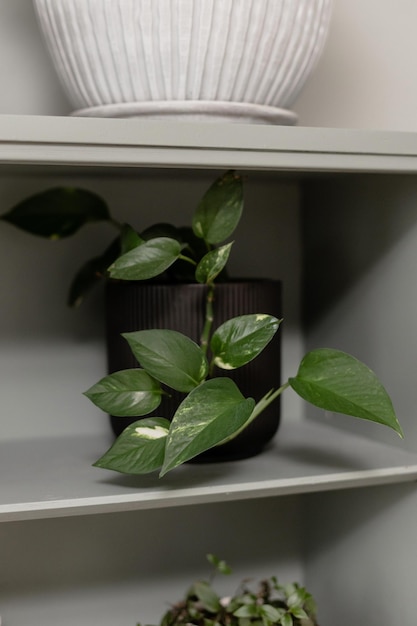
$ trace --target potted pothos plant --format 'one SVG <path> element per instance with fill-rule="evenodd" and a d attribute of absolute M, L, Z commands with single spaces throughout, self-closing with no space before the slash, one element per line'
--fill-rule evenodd
<path fill-rule="evenodd" d="M 214 573 L 220 573 L 228 576 L 232 571 L 228 564 L 214 555 L 208 554 L 207 559 L 213 566 L 214 572 L 208 581 L 204 580 L 194 582 L 186 592 L 184 598 L 171 605 L 159 622 L 159 626 L 177 626 L 182 624 L 190 626 L 248 626 L 252 625 L 265 626 L 318 626 L 316 619 L 317 608 L 313 596 L 302 586 L 297 583 L 282 585 L 275 576 L 264 579 L 254 586 L 250 580 L 244 580 L 232 596 L 220 596 L 213 586 Z"/>
<path fill-rule="evenodd" d="M 218 325 L 212 311 L 219 283 L 224 276 L 233 244 L 230 240 L 240 220 L 243 208 L 242 176 L 231 170 L 214 182 L 195 209 L 191 228 L 178 229 L 165 225 L 154 226 L 140 234 L 129 225 L 120 225 L 112 218 L 103 200 L 90 192 L 75 189 L 53 189 L 25 200 L 1 217 L 28 231 L 57 239 L 72 234 L 87 222 L 105 220 L 112 222 L 118 229 L 118 235 L 104 253 L 90 261 L 78 272 L 70 289 L 70 303 L 80 303 L 87 289 L 103 275 L 114 281 L 147 281 L 165 277 L 192 276 L 205 289 L 201 336 L 197 340 L 170 328 L 157 327 L 123 333 L 123 337 L 135 357 L 137 364 L 104 377 L 85 392 L 87 397 L 102 410 L 115 416 L 137 418 L 125 428 L 108 451 L 94 465 L 134 475 L 158 471 L 160 476 L 212 449 L 218 449 L 235 439 L 263 417 L 265 410 L 278 400 L 282 393 L 290 388 L 305 400 L 322 409 L 373 421 L 392 428 L 402 437 L 402 431 L 389 396 L 376 375 L 364 364 L 345 352 L 330 348 L 315 349 L 305 355 L 294 375 L 282 384 L 279 380 L 259 398 L 248 397 L 233 380 L 232 373 L 260 357 L 277 333 L 282 320 L 264 310 L 235 316 Z M 185 394 L 169 417 L 158 415 L 161 399 L 172 391 Z"/>

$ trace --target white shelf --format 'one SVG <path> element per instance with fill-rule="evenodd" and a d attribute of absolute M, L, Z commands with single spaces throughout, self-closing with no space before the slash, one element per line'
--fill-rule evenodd
<path fill-rule="evenodd" d="M 417 133 L 411 133 L 253 125 L 206 123 L 179 123 L 136 120 L 93 119 L 58 117 L 1 115 L 0 120 L 0 165 L 35 165 L 128 168 L 136 167 L 157 168 L 225 168 L 317 172 L 417 172 Z"/>
<path fill-rule="evenodd" d="M 348 434 L 337 429 L 306 421 L 300 423 L 283 425 L 269 451 L 252 459 L 224 464 L 190 464 L 178 468 L 161 480 L 154 475 L 139 477 L 127 476 L 92 467 L 91 463 L 106 450 L 107 442 L 96 438 L 73 438 L 4 442 L 0 444 L 0 473 L 2 477 L 0 508 L 0 521 L 10 521 L 157 508 L 305 493 L 347 488 L 412 481 L 417 479 L 417 455 Z"/>

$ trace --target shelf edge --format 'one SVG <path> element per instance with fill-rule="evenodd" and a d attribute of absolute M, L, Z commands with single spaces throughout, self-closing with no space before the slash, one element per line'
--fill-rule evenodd
<path fill-rule="evenodd" d="M 113 513 L 211 503 L 280 496 L 297 495 L 327 491 L 402 483 L 417 481 L 417 465 L 348 472 L 315 476 L 310 479 L 305 477 L 280 480 L 276 479 L 238 485 L 215 487 L 200 487 L 196 489 L 177 490 L 171 494 L 152 491 L 146 494 L 123 496 L 90 497 L 46 502 L 32 502 L 13 505 L 4 505 L 0 507 L 0 522 L 8 522 L 78 516 L 94 514 Z"/>

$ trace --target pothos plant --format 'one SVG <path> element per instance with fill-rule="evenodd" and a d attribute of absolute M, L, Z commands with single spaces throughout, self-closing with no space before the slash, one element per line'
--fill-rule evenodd
<path fill-rule="evenodd" d="M 128 248 L 109 268 L 110 277 L 123 280 L 143 280 L 155 278 L 179 260 L 193 266 L 196 282 L 206 284 L 205 320 L 199 345 L 183 334 L 167 329 L 140 330 L 123 334 L 141 367 L 116 372 L 102 379 L 86 392 L 87 397 L 103 410 L 117 416 L 144 416 L 158 408 L 163 393 L 170 388 L 187 394 L 170 420 L 160 417 L 142 418 L 126 428 L 105 455 L 96 462 L 96 466 L 137 474 L 159 470 L 160 476 L 211 448 L 233 439 L 254 420 L 259 419 L 264 409 L 278 398 L 283 391 L 290 387 L 304 399 L 321 408 L 383 423 L 401 433 L 390 399 L 373 372 L 352 356 L 334 349 L 315 349 L 304 357 L 295 376 L 257 401 L 245 397 L 231 378 L 213 376 L 214 366 L 228 371 L 243 366 L 258 356 L 278 330 L 281 321 L 265 312 L 232 318 L 217 327 L 213 315 L 213 302 L 216 292 L 216 281 L 226 266 L 233 243 L 229 241 L 241 217 L 243 204 L 242 178 L 234 172 L 228 172 L 211 186 L 197 207 L 192 220 L 193 235 L 203 241 L 206 253 L 196 262 L 187 246 L 174 238 L 158 237 L 145 240 L 136 235 L 130 237 Z"/>
<path fill-rule="evenodd" d="M 86 263 L 76 275 L 70 290 L 70 304 L 79 304 L 87 290 L 102 276 L 115 280 L 193 280 L 205 285 L 206 293 L 203 330 L 198 344 L 182 333 L 166 329 L 140 330 L 123 334 L 140 366 L 107 375 L 84 393 L 100 409 L 115 416 L 140 418 L 125 429 L 110 448 L 94 465 L 134 475 L 158 471 L 160 476 L 211 448 L 228 442 L 239 434 L 288 388 L 294 391 L 305 400 L 322 409 L 373 421 L 388 426 L 402 436 L 402 430 L 387 392 L 375 374 L 364 364 L 345 352 L 329 348 L 315 349 L 304 356 L 295 375 L 260 399 L 246 398 L 231 378 L 214 376 L 214 367 L 229 371 L 243 366 L 257 357 L 276 334 L 282 321 L 265 312 L 235 317 L 217 327 L 213 314 L 213 302 L 216 296 L 216 284 L 224 275 L 233 244 L 231 238 L 241 218 L 243 207 L 243 178 L 234 171 L 229 171 L 215 181 L 203 196 L 194 213 L 191 228 L 178 229 L 166 224 L 153 226 L 140 234 L 129 225 L 119 224 L 112 218 L 104 201 L 90 192 L 77 189 L 53 189 L 25 200 L 1 218 L 30 232 L 57 239 L 73 234 L 86 223 L 107 220 L 119 230 L 117 236 L 103 254 Z M 162 397 L 172 389 L 186 394 L 170 420 L 162 417 L 144 417 L 158 408 Z"/>
<path fill-rule="evenodd" d="M 232 596 L 222 597 L 213 588 L 213 574 L 209 581 L 197 581 L 191 585 L 184 598 L 172 605 L 159 622 L 159 626 L 176 626 L 182 624 L 192 626 L 318 626 L 316 619 L 316 604 L 311 594 L 303 587 L 296 583 L 281 585 L 275 576 L 260 581 L 254 589 L 248 580 L 242 581 L 240 586 Z M 231 569 L 227 563 L 214 555 L 210 554 L 206 557 L 214 567 L 214 573 L 219 572 L 226 575 L 231 574 Z"/>

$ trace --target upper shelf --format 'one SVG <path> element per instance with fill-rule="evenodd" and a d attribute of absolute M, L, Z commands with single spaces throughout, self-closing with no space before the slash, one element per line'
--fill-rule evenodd
<path fill-rule="evenodd" d="M 337 429 L 306 421 L 290 424 L 283 424 L 271 449 L 254 458 L 225 464 L 189 464 L 178 468 L 159 481 L 155 474 L 139 477 L 127 476 L 92 467 L 91 463 L 104 452 L 107 442 L 96 437 L 85 437 L 7 442 L 0 443 L 0 473 L 2 477 L 2 488 L 0 498 L 0 521 L 7 521 L 68 516 L 177 506 L 191 504 L 228 501 L 313 492 L 327 490 L 411 481 L 417 479 L 417 455 L 395 448 L 351 435 Z"/>
<path fill-rule="evenodd" d="M 0 119 L 0 165 L 38 165 L 129 168 L 135 167 L 170 168 L 226 168 L 313 172 L 417 172 L 417 133 L 389 132 L 254 125 L 155 121 L 33 116 L 2 115 Z"/>

